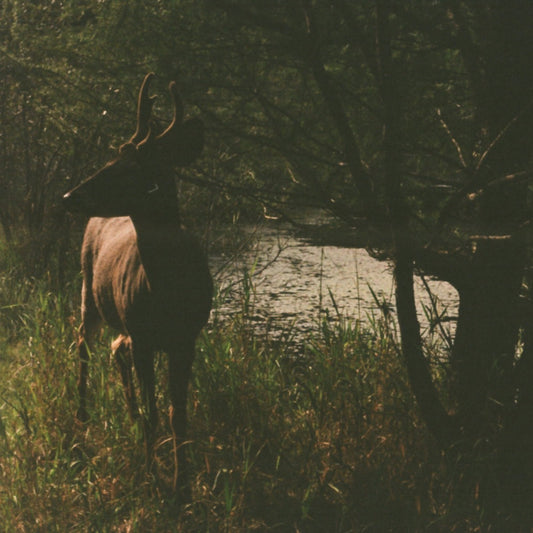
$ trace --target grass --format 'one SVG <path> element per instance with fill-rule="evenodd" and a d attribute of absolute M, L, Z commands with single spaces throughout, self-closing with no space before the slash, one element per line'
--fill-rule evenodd
<path fill-rule="evenodd" d="M 301 346 L 292 344 L 290 328 L 275 340 L 257 337 L 247 318 L 250 304 L 250 286 L 245 294 L 242 313 L 227 323 L 214 313 L 211 327 L 200 337 L 189 396 L 189 456 L 192 472 L 193 503 L 178 510 L 144 471 L 141 429 L 129 421 L 119 377 L 109 354 L 109 333 L 102 336 L 91 365 L 89 409 L 91 421 L 84 425 L 75 419 L 77 362 L 74 344 L 78 319 L 76 280 L 59 294 L 50 293 L 44 283 L 33 280 L 20 284 L 5 276 L 0 289 L 0 521 L 4 531 L 31 532 L 256 531 L 302 532 L 415 531 L 465 531 L 481 527 L 484 513 L 474 486 L 457 493 L 455 467 L 441 454 L 419 418 L 395 345 L 393 330 L 378 317 L 365 328 L 346 319 L 331 321 L 326 314 L 318 318 L 314 332 Z M 160 361 L 158 400 L 162 422 L 156 451 L 162 471 L 171 466 L 164 365 Z"/>

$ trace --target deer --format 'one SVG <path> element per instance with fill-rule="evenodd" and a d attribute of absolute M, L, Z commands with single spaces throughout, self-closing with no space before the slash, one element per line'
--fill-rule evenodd
<path fill-rule="evenodd" d="M 175 81 L 168 86 L 175 110 L 170 125 L 158 135 L 151 116 L 155 96 L 149 96 L 149 84 L 156 74 L 150 73 L 145 76 L 139 91 L 137 109 L 137 126 L 133 137 L 119 148 L 117 157 L 62 197 L 67 211 L 89 216 L 82 243 L 81 262 L 83 279 L 81 295 L 81 323 L 77 345 L 79 355 L 78 406 L 77 417 L 81 422 L 88 423 L 87 400 L 87 378 L 92 339 L 103 324 L 119 332 L 111 347 L 121 376 L 130 417 L 134 420 L 141 418 L 147 467 L 152 472 L 158 415 L 156 403 L 154 359 L 156 353 L 165 352 L 168 360 L 169 415 L 172 431 L 174 462 L 173 490 L 190 500 L 184 444 L 187 420 L 187 393 L 197 338 L 208 320 L 212 303 L 213 286 L 205 253 L 197 239 L 181 225 L 174 168 L 188 166 L 201 154 L 204 142 L 204 126 L 199 118 L 184 119 L 184 109 Z M 141 399 L 141 410 L 136 398 L 132 366 L 137 377 Z"/>

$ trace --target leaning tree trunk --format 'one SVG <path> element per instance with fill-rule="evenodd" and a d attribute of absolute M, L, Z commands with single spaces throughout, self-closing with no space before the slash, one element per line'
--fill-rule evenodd
<path fill-rule="evenodd" d="M 437 393 L 424 353 L 414 294 L 413 277 L 414 259 L 409 225 L 410 217 L 401 186 L 402 176 L 402 133 L 401 128 L 402 116 L 401 99 L 397 89 L 397 69 L 394 64 L 391 51 L 389 22 L 390 6 L 387 0 L 378 0 L 376 4 L 377 12 L 377 45 L 380 70 L 380 91 L 384 108 L 384 137 L 383 142 L 384 172 L 390 232 L 394 247 L 393 256 L 396 305 L 401 338 L 401 347 L 409 377 L 410 383 L 424 420 L 443 448 L 448 447 L 457 436 L 453 426 L 453 421 L 444 408 Z"/>

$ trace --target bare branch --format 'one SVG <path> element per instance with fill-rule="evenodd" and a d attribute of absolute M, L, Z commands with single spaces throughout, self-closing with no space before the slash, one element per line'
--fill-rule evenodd
<path fill-rule="evenodd" d="M 463 168 L 466 168 L 467 166 L 463 156 L 462 150 L 459 143 L 456 138 L 452 134 L 450 129 L 442 116 L 442 113 L 439 107 L 436 111 L 440 122 L 442 126 L 448 135 L 452 143 L 456 149 L 459 159 Z"/>

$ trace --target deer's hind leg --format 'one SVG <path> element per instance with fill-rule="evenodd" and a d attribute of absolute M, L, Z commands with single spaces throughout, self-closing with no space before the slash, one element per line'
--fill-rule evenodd
<path fill-rule="evenodd" d="M 77 345 L 79 357 L 79 376 L 78 383 L 79 405 L 77 413 L 77 419 L 85 423 L 88 419 L 86 403 L 87 387 L 88 367 L 90 356 L 90 350 L 91 342 L 97 329 L 100 327 L 100 317 L 95 305 L 88 282 L 84 280 L 82 288 L 82 304 L 81 309 L 82 313 L 82 322 L 80 327 Z"/>
<path fill-rule="evenodd" d="M 113 341 L 111 348 L 120 372 L 130 416 L 133 421 L 139 418 L 139 413 L 134 386 L 132 370 L 133 363 L 132 350 L 132 342 L 131 337 L 121 334 Z"/>

